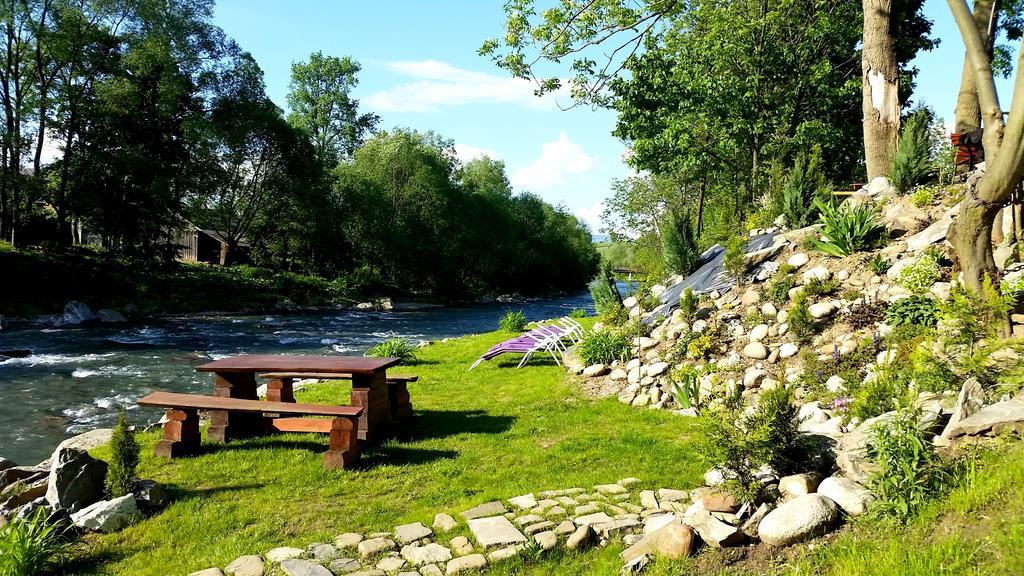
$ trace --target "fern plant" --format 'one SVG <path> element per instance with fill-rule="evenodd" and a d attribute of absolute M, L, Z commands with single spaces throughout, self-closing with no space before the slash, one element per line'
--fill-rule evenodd
<path fill-rule="evenodd" d="M 879 221 L 875 210 L 865 205 L 851 206 L 843 203 L 838 208 L 829 203 L 816 200 L 816 204 L 820 213 L 820 220 L 823 226 L 821 240 L 812 240 L 812 245 L 816 250 L 835 257 L 844 257 L 859 251 L 869 249 L 877 245 L 881 238 L 884 227 Z"/>

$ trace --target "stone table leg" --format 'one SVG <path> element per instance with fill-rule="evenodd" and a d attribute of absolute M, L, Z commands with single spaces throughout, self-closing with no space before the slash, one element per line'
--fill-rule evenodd
<path fill-rule="evenodd" d="M 187 410 L 167 409 L 166 414 L 167 421 L 164 426 L 164 438 L 157 443 L 154 454 L 159 457 L 172 458 L 196 453 L 200 446 L 199 416 L 196 410 Z"/>
<path fill-rule="evenodd" d="M 267 382 L 267 401 L 274 402 L 284 402 L 295 403 L 293 382 L 293 378 L 282 378 L 280 379 L 272 379 Z"/>
<path fill-rule="evenodd" d="M 371 375 L 353 374 L 352 379 L 352 405 L 362 407 L 363 412 L 358 419 L 358 439 L 366 441 L 373 441 L 386 435 L 391 418 L 391 411 L 387 384 L 384 372 L 379 372 Z"/>
<path fill-rule="evenodd" d="M 339 417 L 332 420 L 329 449 L 325 456 L 324 468 L 346 468 L 358 461 L 359 453 L 356 423 L 351 418 Z"/>
<path fill-rule="evenodd" d="M 247 437 L 259 434 L 263 426 L 262 415 L 254 413 L 243 413 L 224 411 L 210 411 L 211 424 L 208 430 L 208 437 L 211 441 L 225 443 L 235 439 Z M 215 373 L 215 379 L 214 396 L 254 400 L 258 400 L 255 373 Z"/>

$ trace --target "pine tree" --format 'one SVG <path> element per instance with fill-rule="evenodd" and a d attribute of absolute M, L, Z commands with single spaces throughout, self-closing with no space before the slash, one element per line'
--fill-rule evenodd
<path fill-rule="evenodd" d="M 690 273 L 698 259 L 698 248 L 693 229 L 689 212 L 685 210 L 681 210 L 670 213 L 662 236 L 662 244 L 665 263 L 669 272 L 685 275 Z"/>
<path fill-rule="evenodd" d="M 894 160 L 890 177 L 892 185 L 902 193 L 907 193 L 916 185 L 924 180 L 932 169 L 931 158 L 931 140 L 929 136 L 929 126 L 931 122 L 931 112 L 926 108 L 921 108 L 914 112 L 909 118 L 901 135 Z"/>
<path fill-rule="evenodd" d="M 134 432 L 129 425 L 126 411 L 122 410 L 119 417 L 111 438 L 111 460 L 105 481 L 106 494 L 110 498 L 117 498 L 131 493 L 135 472 L 140 460 L 140 449 L 135 437 Z"/>

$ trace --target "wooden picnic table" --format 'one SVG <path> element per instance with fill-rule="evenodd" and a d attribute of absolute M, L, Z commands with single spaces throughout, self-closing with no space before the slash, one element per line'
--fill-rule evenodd
<path fill-rule="evenodd" d="M 400 362 L 399 358 L 377 358 L 338 356 L 244 355 L 217 360 L 197 367 L 197 371 L 215 373 L 213 396 L 250 400 L 259 400 L 257 393 L 257 375 L 265 373 L 307 373 L 347 375 L 352 379 L 351 405 L 364 408 L 358 419 L 358 439 L 370 442 L 384 435 L 392 417 L 392 410 L 387 381 L 386 370 Z M 227 442 L 233 439 L 259 434 L 263 426 L 260 414 L 223 411 L 212 411 L 208 437 L 214 441 Z M 281 401 L 294 402 L 294 398 L 283 397 Z"/>

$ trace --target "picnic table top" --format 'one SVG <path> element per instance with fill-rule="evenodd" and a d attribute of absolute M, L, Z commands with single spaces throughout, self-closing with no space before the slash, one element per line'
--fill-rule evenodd
<path fill-rule="evenodd" d="M 348 356 L 252 355 L 240 355 L 210 362 L 195 368 L 200 372 L 242 373 L 253 372 L 305 372 L 328 373 L 345 373 L 367 375 L 383 371 L 400 363 L 400 358 L 379 358 Z"/>

